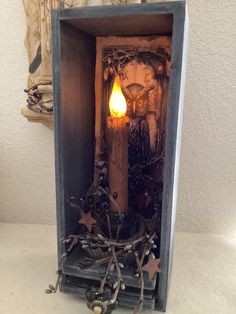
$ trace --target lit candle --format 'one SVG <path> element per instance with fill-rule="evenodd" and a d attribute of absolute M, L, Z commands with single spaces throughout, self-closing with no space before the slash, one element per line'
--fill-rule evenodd
<path fill-rule="evenodd" d="M 109 184 L 110 194 L 113 195 L 117 194 L 116 200 L 118 207 L 113 203 L 111 201 L 111 210 L 115 212 L 124 212 L 128 211 L 128 142 L 129 120 L 128 116 L 125 115 L 127 107 L 125 98 L 121 90 L 120 78 L 116 75 L 113 87 L 111 96 L 109 102 L 110 115 L 107 119 L 108 136 L 109 156 Z"/>

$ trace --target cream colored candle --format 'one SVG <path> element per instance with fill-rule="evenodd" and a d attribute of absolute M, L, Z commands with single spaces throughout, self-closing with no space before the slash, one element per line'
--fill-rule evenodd
<path fill-rule="evenodd" d="M 108 167 L 109 171 L 109 184 L 110 194 L 114 196 L 117 192 L 117 196 L 116 201 L 118 206 L 111 202 L 111 210 L 115 212 L 124 212 L 128 211 L 128 142 L 129 122 L 129 118 L 125 115 L 126 111 L 126 101 L 122 93 L 120 85 L 120 80 L 118 76 L 117 76 L 114 83 L 109 103 L 110 115 L 107 119 L 108 140 L 109 152 L 109 163 Z"/>

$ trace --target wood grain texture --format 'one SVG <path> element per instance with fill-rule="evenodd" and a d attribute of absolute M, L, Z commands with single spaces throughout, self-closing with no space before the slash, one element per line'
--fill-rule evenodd
<path fill-rule="evenodd" d="M 76 2 L 72 0 L 67 0 L 66 4 L 59 0 L 23 0 L 26 17 L 27 32 L 26 33 L 25 44 L 27 51 L 29 63 L 29 71 L 27 87 L 28 89 L 35 85 L 48 83 L 49 88 L 52 80 L 52 69 L 51 36 L 51 10 L 67 6 L 71 8 L 72 4 L 76 6 L 86 5 L 81 0 Z M 50 127 L 53 127 L 53 119 L 51 114 L 43 113 L 43 114 L 35 112 L 26 107 L 22 107 L 21 113 L 30 121 L 43 123 L 48 126 L 48 121 L 50 121 Z M 52 93 L 52 89 L 39 90 L 42 96 L 42 104 L 51 109 L 53 106 Z"/>

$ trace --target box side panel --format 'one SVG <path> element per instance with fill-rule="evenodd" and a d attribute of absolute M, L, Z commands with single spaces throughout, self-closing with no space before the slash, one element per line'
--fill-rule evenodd
<path fill-rule="evenodd" d="M 64 252 L 64 247 L 61 243 L 61 239 L 76 231 L 78 226 L 79 214 L 76 208 L 71 207 L 68 202 L 68 198 L 74 196 L 79 199 L 87 190 L 91 184 L 93 179 L 94 159 L 94 66 L 95 62 L 94 57 L 95 43 L 93 38 L 87 36 L 63 22 L 58 23 L 54 21 L 57 25 L 59 39 L 54 43 L 54 82 L 55 116 L 56 165 L 57 205 L 58 228 L 59 256 Z"/>
<path fill-rule="evenodd" d="M 161 272 L 159 276 L 159 280 L 157 294 L 157 308 L 164 311 L 166 310 L 167 298 L 171 272 L 173 253 L 173 239 L 175 227 L 176 206 L 178 183 L 178 177 L 179 161 L 181 134 L 182 114 L 183 107 L 184 74 L 185 55 L 183 51 L 185 48 L 184 41 L 186 29 L 185 22 L 185 4 L 183 6 L 177 9 L 174 15 L 173 36 L 172 67 L 170 81 L 170 91 L 168 104 L 167 123 L 167 130 L 165 150 L 164 180 L 163 195 L 162 221 L 161 234 L 161 250 L 160 254 L 161 262 Z"/>
<path fill-rule="evenodd" d="M 60 20 L 59 11 L 53 9 L 52 14 L 52 44 L 53 80 L 53 88 L 54 110 L 54 124 L 55 158 L 55 168 L 56 190 L 56 205 L 57 227 L 57 235 L 58 241 L 57 240 L 58 253 L 58 268 L 60 268 L 60 260 L 59 258 L 64 251 L 64 246 L 60 240 L 65 233 L 64 220 L 64 193 L 62 165 L 62 156 L 61 149 L 62 151 L 61 138 L 61 131 L 60 124 L 61 126 L 60 101 L 60 60 L 61 56 L 60 49 L 61 42 L 60 37 Z"/>
<path fill-rule="evenodd" d="M 170 248 L 171 246 L 170 253 L 170 258 L 169 262 L 170 274 L 168 280 L 168 287 L 170 284 L 173 258 L 174 246 L 174 237 L 176 221 L 177 194 L 178 190 L 179 165 L 180 159 L 181 138 L 182 136 L 182 128 L 183 112 L 184 98 L 185 82 L 187 58 L 187 47 L 188 25 L 188 16 L 185 16 L 184 34 L 183 43 L 182 67 L 181 72 L 180 98 L 179 101 L 178 124 L 177 127 L 176 152 L 176 157 L 174 173 L 175 183 L 174 183 L 172 211 L 171 229 Z"/>

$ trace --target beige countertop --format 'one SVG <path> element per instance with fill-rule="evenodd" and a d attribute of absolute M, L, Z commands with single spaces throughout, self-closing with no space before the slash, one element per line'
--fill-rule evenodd
<path fill-rule="evenodd" d="M 58 293 L 54 295 L 47 295 L 43 292 L 49 283 L 54 283 L 56 278 L 55 271 L 57 266 L 56 255 L 56 226 L 40 225 L 0 224 L 0 314 L 86 314 L 90 312 L 85 303 L 74 297 Z M 228 235 L 217 235 L 182 233 L 176 233 L 174 266 L 168 305 L 167 314 L 236 314 L 236 236 Z M 133 313 L 127 309 L 118 309 L 113 313 Z"/>

